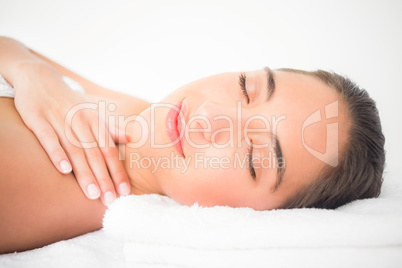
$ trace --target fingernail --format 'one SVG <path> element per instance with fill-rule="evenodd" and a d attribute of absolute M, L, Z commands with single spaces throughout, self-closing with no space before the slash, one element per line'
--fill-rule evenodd
<path fill-rule="evenodd" d="M 99 197 L 100 196 L 100 192 L 98 188 L 95 184 L 90 184 L 87 188 L 88 193 L 91 199 L 95 199 Z"/>
<path fill-rule="evenodd" d="M 104 196 L 104 200 L 106 204 L 106 205 L 110 205 L 115 199 L 114 194 L 111 192 L 109 191 L 105 193 Z"/>
<path fill-rule="evenodd" d="M 62 169 L 63 173 L 67 173 L 71 172 L 72 168 L 70 164 L 67 162 L 69 161 L 63 160 L 60 163 L 61 171 Z"/>
<path fill-rule="evenodd" d="M 128 195 L 130 192 L 130 188 L 126 182 L 124 182 L 120 184 L 119 187 L 119 191 L 120 195 Z"/>

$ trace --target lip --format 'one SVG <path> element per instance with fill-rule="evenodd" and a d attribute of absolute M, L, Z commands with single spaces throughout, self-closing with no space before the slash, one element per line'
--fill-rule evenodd
<path fill-rule="evenodd" d="M 179 121 L 179 117 L 182 107 L 183 100 L 182 100 L 174 106 L 170 108 L 167 114 L 166 120 L 166 124 L 167 134 L 174 146 L 178 152 L 182 157 L 185 157 L 183 150 L 182 143 L 180 136 L 181 132 L 181 128 L 183 127 L 182 122 L 184 118 L 182 117 Z"/>

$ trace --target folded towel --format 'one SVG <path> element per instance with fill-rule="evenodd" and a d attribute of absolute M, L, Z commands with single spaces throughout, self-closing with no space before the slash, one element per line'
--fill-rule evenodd
<path fill-rule="evenodd" d="M 228 253 L 229 259 L 233 261 L 240 261 L 245 259 L 241 256 L 267 249 L 335 248 L 402 247 L 402 217 L 401 198 L 386 198 L 370 199 L 357 201 L 335 210 L 313 209 L 297 209 L 285 210 L 257 211 L 247 208 L 239 208 L 219 207 L 207 208 L 194 205 L 190 207 L 181 205 L 167 197 L 156 195 L 149 195 L 137 196 L 132 195 L 120 198 L 110 206 L 104 217 L 104 230 L 110 236 L 125 243 L 124 252 L 127 261 L 164 263 L 167 259 L 184 254 L 206 254 L 210 256 Z"/>

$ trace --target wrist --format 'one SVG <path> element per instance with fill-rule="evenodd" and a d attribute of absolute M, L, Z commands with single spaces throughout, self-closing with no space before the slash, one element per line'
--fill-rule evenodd
<path fill-rule="evenodd" d="M 11 85 L 17 90 L 18 86 L 17 87 L 18 82 L 28 77 L 41 77 L 41 79 L 45 79 L 48 77 L 52 77 L 53 79 L 59 76 L 61 80 L 61 74 L 52 66 L 46 62 L 39 59 L 31 59 L 27 60 L 23 60 L 17 61 L 10 67 L 8 77 L 5 77 Z"/>

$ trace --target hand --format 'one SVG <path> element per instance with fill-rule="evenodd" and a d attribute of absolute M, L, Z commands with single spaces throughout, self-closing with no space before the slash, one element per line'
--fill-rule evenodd
<path fill-rule="evenodd" d="M 67 114 L 75 105 L 88 102 L 84 95 L 73 91 L 63 82 L 61 74 L 50 65 L 34 63 L 24 67 L 18 80 L 13 85 L 16 91 L 15 106 L 26 125 L 31 129 L 36 136 L 56 168 L 63 174 L 68 174 L 73 170 L 79 184 L 86 196 L 91 199 L 100 198 L 105 205 L 109 205 L 116 197 L 116 188 L 118 195 L 126 195 L 130 193 L 130 185 L 127 174 L 119 158 L 117 149 L 114 141 L 122 143 L 127 142 L 124 131 L 120 131 L 113 126 L 106 126 L 104 119 L 100 118 L 96 110 L 88 109 L 82 109 L 74 115 L 73 120 L 65 120 Z M 68 132 L 74 136 L 68 137 Z"/>

